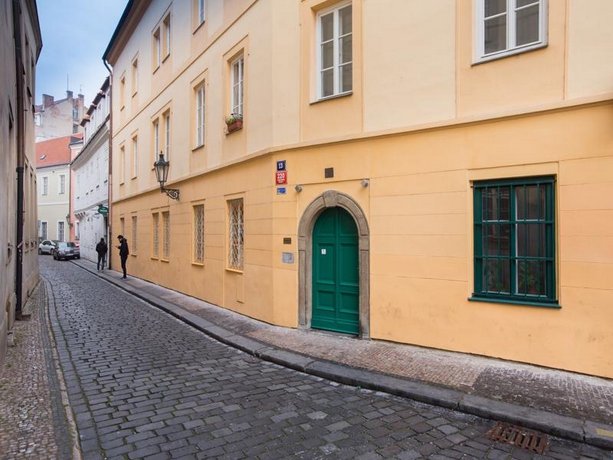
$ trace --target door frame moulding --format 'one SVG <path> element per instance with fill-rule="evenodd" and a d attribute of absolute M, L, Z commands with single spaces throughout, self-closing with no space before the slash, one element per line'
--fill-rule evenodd
<path fill-rule="evenodd" d="M 347 211 L 355 221 L 358 233 L 359 269 L 359 337 L 363 339 L 370 339 L 370 267 L 369 238 L 370 234 L 367 219 L 362 209 L 354 199 L 343 193 L 333 190 L 328 190 L 319 196 L 307 206 L 300 220 L 298 229 L 299 309 L 299 328 L 306 329 L 311 328 L 312 310 L 312 265 L 313 231 L 315 223 L 323 211 L 332 207 L 339 207 Z"/>

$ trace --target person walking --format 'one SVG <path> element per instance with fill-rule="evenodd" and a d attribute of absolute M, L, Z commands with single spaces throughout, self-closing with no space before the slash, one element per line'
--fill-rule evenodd
<path fill-rule="evenodd" d="M 98 255 L 97 264 L 97 269 L 98 271 L 103 270 L 106 263 L 106 255 L 108 250 L 108 246 L 105 242 L 104 238 L 101 238 L 97 245 L 95 249 Z"/>
<path fill-rule="evenodd" d="M 120 243 L 118 247 L 121 261 L 121 265 L 123 273 L 123 279 L 127 279 L 127 271 L 126 264 L 127 258 L 129 254 L 129 250 L 128 246 L 127 239 L 122 236 L 124 235 L 118 235 L 118 239 Z"/>

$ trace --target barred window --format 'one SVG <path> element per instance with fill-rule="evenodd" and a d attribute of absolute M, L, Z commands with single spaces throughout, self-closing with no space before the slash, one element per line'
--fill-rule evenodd
<path fill-rule="evenodd" d="M 153 220 L 152 237 L 152 256 L 158 259 L 159 255 L 159 213 L 154 213 L 152 216 Z"/>
<path fill-rule="evenodd" d="M 132 254 L 136 254 L 137 250 L 137 216 L 132 216 Z"/>
<path fill-rule="evenodd" d="M 194 244 L 194 262 L 199 263 L 203 263 L 204 261 L 204 204 L 193 206 L 194 214 L 194 228 L 193 232 Z"/>
<path fill-rule="evenodd" d="M 229 213 L 229 254 L 228 256 L 229 268 L 233 269 L 242 270 L 244 257 L 243 251 L 244 247 L 244 226 L 243 203 L 243 199 L 236 199 L 228 201 Z"/>
<path fill-rule="evenodd" d="M 162 215 L 163 237 L 163 259 L 169 259 L 170 249 L 170 223 L 169 212 L 163 212 Z"/>

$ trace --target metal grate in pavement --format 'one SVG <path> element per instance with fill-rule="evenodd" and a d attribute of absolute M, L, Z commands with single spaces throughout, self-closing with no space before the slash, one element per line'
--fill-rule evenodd
<path fill-rule="evenodd" d="M 530 430 L 525 429 L 521 427 L 501 422 L 497 422 L 495 426 L 486 433 L 487 437 L 492 440 L 509 444 L 519 447 L 538 454 L 542 454 L 548 446 L 548 438 L 545 434 Z"/>

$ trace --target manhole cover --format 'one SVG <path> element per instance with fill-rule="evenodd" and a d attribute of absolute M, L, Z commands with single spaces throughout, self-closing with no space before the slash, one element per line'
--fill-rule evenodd
<path fill-rule="evenodd" d="M 535 453 L 542 454 L 548 446 L 548 439 L 545 434 L 523 428 L 506 423 L 498 422 L 492 429 L 487 432 L 486 436 L 492 440 L 509 444 L 528 450 Z"/>

